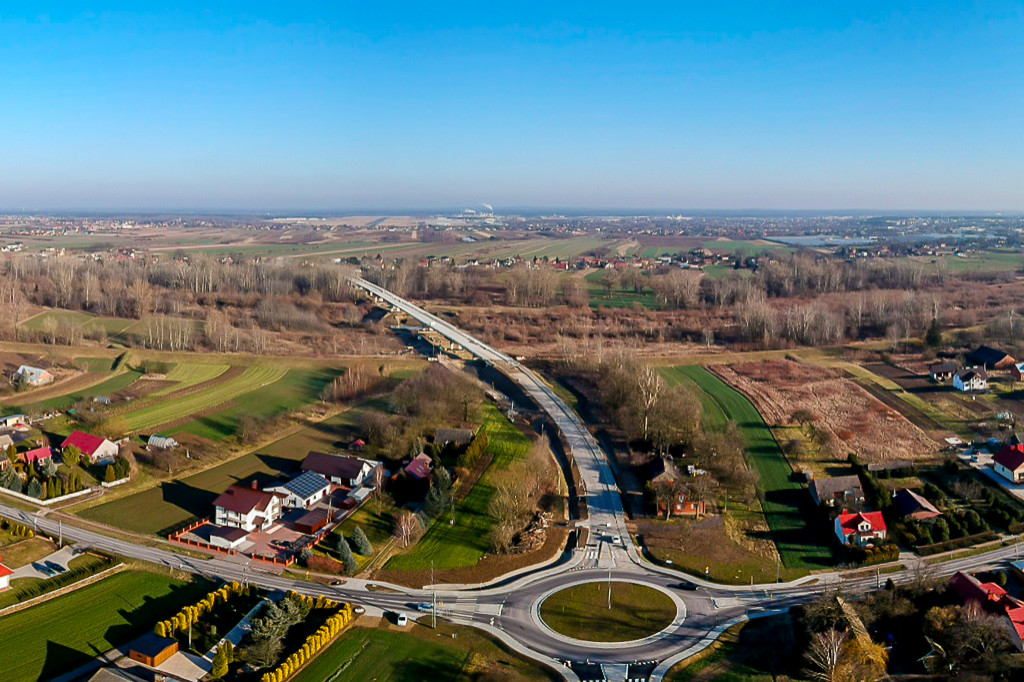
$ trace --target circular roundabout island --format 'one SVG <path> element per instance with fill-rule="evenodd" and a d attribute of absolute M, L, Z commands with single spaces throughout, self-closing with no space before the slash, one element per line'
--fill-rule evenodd
<path fill-rule="evenodd" d="M 558 634 L 578 640 L 607 643 L 636 641 L 657 634 L 672 624 L 677 617 L 678 609 L 671 596 L 658 589 L 638 583 L 619 581 L 597 581 L 573 585 L 548 595 L 540 604 L 539 615 L 545 625 Z"/>

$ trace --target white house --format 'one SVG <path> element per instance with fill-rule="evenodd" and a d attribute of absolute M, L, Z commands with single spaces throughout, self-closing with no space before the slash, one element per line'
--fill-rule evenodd
<path fill-rule="evenodd" d="M 994 471 L 1008 480 L 1014 483 L 1020 483 L 1024 482 L 1024 444 L 1010 445 L 1006 443 L 993 458 L 993 467 Z"/>
<path fill-rule="evenodd" d="M 61 444 L 62 450 L 74 446 L 87 457 L 92 465 L 101 462 L 112 462 L 119 453 L 118 445 L 107 439 L 80 431 L 76 430 Z"/>
<path fill-rule="evenodd" d="M 5 565 L 0 562 L 0 591 L 4 591 L 10 588 L 10 576 L 15 572 Z"/>
<path fill-rule="evenodd" d="M 14 377 L 17 382 L 33 387 L 40 386 L 54 382 L 54 376 L 47 370 L 25 365 L 21 365 L 15 373 Z"/>
<path fill-rule="evenodd" d="M 284 508 L 296 508 L 309 509 L 324 498 L 330 492 L 331 483 L 321 475 L 312 471 L 304 471 L 300 475 L 285 483 L 265 488 L 266 492 L 278 493 L 284 495 L 283 504 Z"/>
<path fill-rule="evenodd" d="M 321 475 L 334 484 L 354 488 L 358 487 L 368 480 L 372 481 L 372 474 L 380 463 L 347 455 L 337 455 L 311 451 L 303 462 L 302 471 L 311 471 Z"/>
<path fill-rule="evenodd" d="M 986 371 L 982 369 L 965 369 L 956 373 L 953 378 L 953 384 L 956 389 L 964 392 L 977 391 L 983 391 L 987 389 L 987 384 L 988 376 Z"/>
<path fill-rule="evenodd" d="M 881 512 L 841 513 L 835 520 L 835 533 L 840 542 L 845 545 L 852 545 L 867 546 L 883 540 L 887 537 L 887 527 Z"/>
<path fill-rule="evenodd" d="M 254 487 L 247 487 L 239 485 L 233 485 L 214 502 L 216 525 L 237 528 L 250 532 L 257 530 L 265 530 L 282 516 L 282 495 L 260 490 Z"/>

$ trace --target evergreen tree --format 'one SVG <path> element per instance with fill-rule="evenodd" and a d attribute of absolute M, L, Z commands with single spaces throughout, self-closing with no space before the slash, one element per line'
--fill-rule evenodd
<path fill-rule="evenodd" d="M 39 480 L 34 477 L 30 482 L 27 489 L 26 494 L 34 498 L 41 499 L 43 494 L 43 487 Z"/>
<path fill-rule="evenodd" d="M 211 678 L 215 679 L 219 679 L 225 676 L 228 672 L 230 663 L 227 650 L 224 646 L 220 646 L 215 655 L 210 673 Z"/>
<path fill-rule="evenodd" d="M 338 551 L 341 562 L 344 564 L 346 575 L 352 575 L 357 571 L 358 564 L 347 541 L 342 536 L 338 546 Z"/>
<path fill-rule="evenodd" d="M 372 546 L 361 526 L 357 526 L 354 531 L 352 537 L 352 542 L 355 552 L 363 556 L 370 556 L 372 553 Z"/>
<path fill-rule="evenodd" d="M 942 334 L 940 325 L 937 318 L 933 318 L 926 333 L 924 340 L 926 346 L 936 348 L 942 344 Z"/>
<path fill-rule="evenodd" d="M 117 480 L 116 472 L 113 465 L 107 465 L 104 479 L 106 483 L 111 483 Z"/>

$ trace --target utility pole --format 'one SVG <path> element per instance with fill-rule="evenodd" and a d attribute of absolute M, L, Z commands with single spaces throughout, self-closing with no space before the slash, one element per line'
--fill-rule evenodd
<path fill-rule="evenodd" d="M 781 567 L 781 563 L 780 559 L 777 559 L 777 572 L 776 583 L 780 582 Z"/>
<path fill-rule="evenodd" d="M 876 589 L 880 589 L 880 567 L 876 567 Z"/>
<path fill-rule="evenodd" d="M 434 561 L 432 558 L 431 563 L 431 578 L 432 600 L 432 606 L 431 610 L 432 620 L 432 629 L 436 629 L 437 606 L 436 589 L 434 583 Z"/>
<path fill-rule="evenodd" d="M 62 534 L 62 521 L 58 518 L 59 539 L 58 543 L 58 547 L 63 547 Z"/>
<path fill-rule="evenodd" d="M 612 606 L 612 590 L 611 573 L 611 569 L 609 569 L 608 578 L 608 609 L 611 610 Z"/>

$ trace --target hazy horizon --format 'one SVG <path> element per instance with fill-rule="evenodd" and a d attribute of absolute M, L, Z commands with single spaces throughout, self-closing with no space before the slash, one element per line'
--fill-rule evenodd
<path fill-rule="evenodd" d="M 0 160 L 0 205 L 17 212 L 132 212 L 315 213 L 435 211 L 488 204 L 515 210 L 607 212 L 648 212 L 663 206 L 712 206 L 706 212 L 1024 213 L 1024 142 L 1019 113 L 1024 107 L 1024 8 L 1009 1 L 939 9 L 907 3 L 868 2 L 840 7 L 815 4 L 732 2 L 712 7 L 669 3 L 629 6 L 599 2 L 573 9 L 534 3 L 489 7 L 472 4 L 307 7 L 228 3 L 213 11 L 191 1 L 164 12 L 139 10 L 133 3 L 113 2 L 88 13 L 67 2 L 50 4 L 47 14 L 15 7 L 0 14 L 0 73 L 7 95 L 0 116 L 5 145 Z"/>

